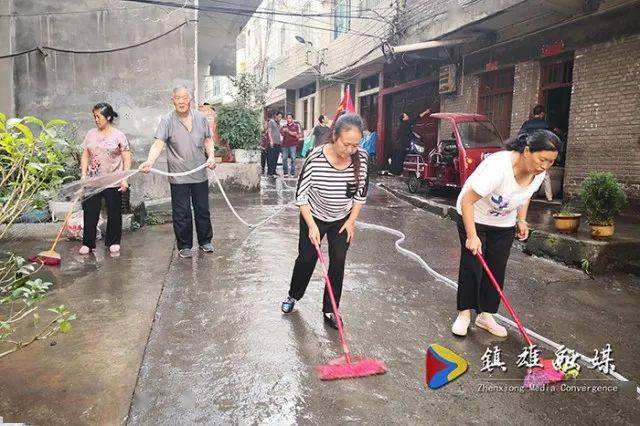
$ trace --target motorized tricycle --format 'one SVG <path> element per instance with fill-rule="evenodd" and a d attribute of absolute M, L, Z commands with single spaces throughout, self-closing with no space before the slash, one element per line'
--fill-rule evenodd
<path fill-rule="evenodd" d="M 494 152 L 504 149 L 503 140 L 493 124 L 486 116 L 478 114 L 454 113 L 434 113 L 429 117 L 437 120 L 438 131 L 436 139 L 412 138 L 408 147 L 408 151 L 403 166 L 403 175 L 407 178 L 408 190 L 414 194 L 424 187 L 450 187 L 461 188 L 467 179 L 484 158 Z"/>

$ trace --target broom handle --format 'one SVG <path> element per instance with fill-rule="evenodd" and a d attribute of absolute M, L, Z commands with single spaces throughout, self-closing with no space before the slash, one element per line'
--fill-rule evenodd
<path fill-rule="evenodd" d="M 50 251 L 54 251 L 57 244 L 58 243 L 61 236 L 66 227 L 71 215 L 72 215 L 74 209 L 77 201 L 77 200 L 78 199 L 74 200 L 69 212 L 66 213 L 65 219 L 51 247 Z"/>
<path fill-rule="evenodd" d="M 489 279 L 495 288 L 508 311 L 517 325 L 519 330 L 530 347 L 533 344 L 518 316 L 512 307 L 509 301 L 500 287 L 496 279 L 482 255 L 479 253 L 475 254 L 482 265 Z"/>
<path fill-rule="evenodd" d="M 341 317 L 339 311 L 334 295 L 330 280 L 328 275 L 325 258 L 321 250 L 319 245 L 315 246 L 322 269 L 323 274 L 325 283 L 330 299 L 332 307 L 333 312 L 335 316 L 339 334 L 346 361 L 349 365 L 351 362 L 350 353 L 344 331 L 343 329 Z"/>

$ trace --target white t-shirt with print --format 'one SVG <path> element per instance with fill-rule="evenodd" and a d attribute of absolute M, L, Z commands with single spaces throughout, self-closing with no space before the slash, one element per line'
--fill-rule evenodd
<path fill-rule="evenodd" d="M 456 205 L 457 212 L 462 215 L 461 202 L 465 193 L 471 188 L 482 198 L 474 204 L 474 217 L 476 223 L 498 227 L 511 227 L 516 224 L 517 214 L 517 209 L 526 203 L 540 187 L 544 179 L 545 173 L 537 174 L 528 186 L 520 186 L 515 179 L 512 162 L 512 151 L 500 151 L 485 158 L 466 181 L 458 197 Z"/>

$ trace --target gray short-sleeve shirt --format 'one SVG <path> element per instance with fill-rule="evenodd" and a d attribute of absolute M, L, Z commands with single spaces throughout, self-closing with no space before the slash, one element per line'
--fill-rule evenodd
<path fill-rule="evenodd" d="M 162 117 L 155 133 L 155 138 L 166 142 L 168 171 L 172 173 L 189 171 L 205 163 L 207 159 L 204 148 L 204 141 L 212 135 L 205 115 L 199 111 L 191 110 L 192 120 L 192 129 L 190 133 L 174 111 Z M 178 177 L 169 177 L 169 182 L 175 184 L 199 183 L 208 180 L 207 170 L 204 169 L 190 175 Z"/>
<path fill-rule="evenodd" d="M 279 124 L 274 120 L 276 119 L 270 119 L 269 122 L 269 130 L 272 136 L 272 138 L 274 145 L 281 145 L 281 137 L 280 128 Z"/>

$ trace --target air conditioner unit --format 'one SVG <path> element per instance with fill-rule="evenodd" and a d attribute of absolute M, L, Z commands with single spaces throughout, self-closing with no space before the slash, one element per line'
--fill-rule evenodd
<path fill-rule="evenodd" d="M 444 66 L 440 67 L 439 74 L 439 93 L 444 94 L 454 92 L 456 89 L 456 65 L 452 64 L 449 64 Z"/>

